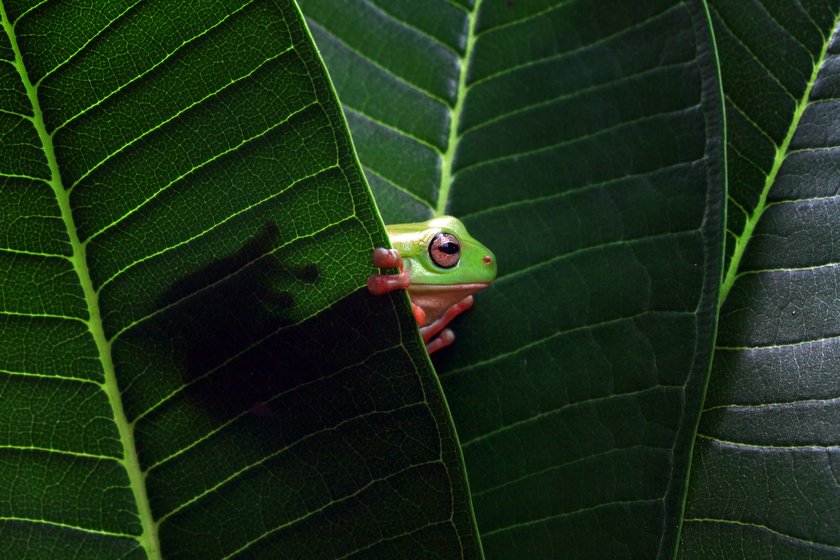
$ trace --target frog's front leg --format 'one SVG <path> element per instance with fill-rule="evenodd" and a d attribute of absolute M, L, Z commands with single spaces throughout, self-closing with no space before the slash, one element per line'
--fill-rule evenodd
<path fill-rule="evenodd" d="M 474 300 L 473 296 L 469 295 L 459 302 L 447 309 L 443 316 L 438 319 L 428 326 L 422 326 L 420 329 L 423 339 L 426 343 L 428 353 L 430 354 L 438 350 L 446 347 L 450 345 L 454 342 L 455 338 L 454 332 L 449 328 L 445 328 L 447 324 L 460 314 L 473 306 Z M 438 333 L 440 334 L 435 338 Z"/>
<path fill-rule="evenodd" d="M 378 268 L 397 268 L 400 272 L 396 274 L 374 274 L 369 276 L 367 284 L 369 292 L 374 295 L 384 295 L 400 289 L 406 289 L 410 286 L 411 280 L 409 272 L 404 270 L 401 256 L 396 249 L 376 248 L 372 254 L 372 264 Z M 425 313 L 422 308 L 412 303 L 412 308 L 417 324 L 422 327 L 426 321 Z"/>

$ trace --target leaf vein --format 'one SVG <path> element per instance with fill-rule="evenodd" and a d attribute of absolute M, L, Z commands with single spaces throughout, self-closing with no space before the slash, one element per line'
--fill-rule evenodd
<path fill-rule="evenodd" d="M 455 49 L 442 41 L 403 19 L 398 17 L 373 0 L 362 0 L 363 3 L 369 6 L 374 10 L 380 13 L 386 18 L 391 20 L 407 30 L 423 37 L 448 51 L 459 58 L 460 54 Z"/>
<path fill-rule="evenodd" d="M 279 399 L 303 388 L 331 380 L 342 373 L 365 364 L 370 360 L 381 354 L 394 350 L 398 346 L 394 346 L 377 350 L 358 363 L 347 365 L 333 372 L 294 386 L 272 396 L 268 399 L 256 404 L 268 405 Z M 209 431 L 197 439 L 144 469 L 147 474 L 171 460 L 187 452 L 202 442 L 207 440 L 213 436 L 220 433 L 240 419 L 253 414 L 252 409 L 248 408 Z M 159 408 L 156 404 L 153 409 Z"/>
<path fill-rule="evenodd" d="M 287 452 L 305 442 L 329 432 L 332 432 L 349 424 L 366 420 L 371 417 L 380 416 L 386 416 L 409 408 L 424 407 L 425 403 L 410 403 L 396 408 L 384 411 L 373 411 L 342 420 L 330 426 L 309 433 L 290 443 L 239 469 L 213 485 L 181 503 L 159 517 L 158 521 L 161 525 L 168 519 L 180 511 L 201 501 L 202 499 L 228 485 L 253 469 Z M 431 462 L 440 462 L 438 459 Z"/>
<path fill-rule="evenodd" d="M 191 103 L 173 114 L 159 123 L 143 132 L 118 148 L 109 152 L 104 158 L 93 165 L 78 178 L 69 188 L 71 191 L 94 171 L 129 147 L 147 136 L 160 129 L 167 124 L 231 87 L 236 85 L 252 76 L 267 64 L 294 50 L 294 47 L 290 46 L 289 48 L 274 55 L 267 58 L 255 67 L 246 73 L 232 80 L 218 89 Z"/>
<path fill-rule="evenodd" d="M 44 74 L 34 85 L 36 89 L 51 75 L 69 63 L 99 37 L 109 29 L 117 22 L 134 9 L 143 0 L 137 0 L 114 18 L 106 23 L 104 27 L 94 33 L 75 51 L 66 58 Z"/>
<path fill-rule="evenodd" d="M 653 122 L 661 118 L 673 117 L 697 109 L 697 104 L 670 111 L 645 115 L 636 119 L 624 121 L 572 138 L 555 143 L 528 150 L 506 154 L 496 157 L 475 162 L 461 167 L 454 171 L 455 175 L 466 172 L 467 170 L 504 162 L 512 160 L 517 160 L 539 154 L 549 152 L 584 141 L 593 139 L 599 136 L 644 123 Z"/>
<path fill-rule="evenodd" d="M 419 196 L 406 188 L 401 186 L 365 164 L 362 164 L 363 169 L 383 181 L 388 184 L 388 186 L 395 189 L 408 196 L 432 210 L 434 209 L 430 202 L 423 199 Z"/>
<path fill-rule="evenodd" d="M 203 30 L 199 33 L 184 41 L 174 49 L 168 53 L 161 59 L 152 65 L 147 69 L 110 92 L 95 102 L 69 118 L 55 128 L 50 134 L 52 136 L 70 123 L 106 101 L 132 84 L 158 68 L 190 44 L 207 35 L 213 30 L 225 23 L 230 18 L 242 11 L 255 1 L 253 0 L 246 0 L 243 4 L 227 14 L 219 21 Z"/>
<path fill-rule="evenodd" d="M 548 7 L 518 19 L 516 19 L 483 29 L 475 35 L 475 40 L 488 33 L 499 30 L 520 25 L 532 20 L 537 19 L 543 16 L 566 6 L 572 3 L 572 0 L 568 0 L 559 2 Z"/>
<path fill-rule="evenodd" d="M 797 537 L 772 529 L 766 525 L 750 522 L 728 519 L 698 518 L 685 518 L 684 523 L 703 523 L 726 524 L 736 525 L 748 528 L 756 529 L 760 531 L 769 533 L 785 540 L 791 541 L 798 544 L 802 544 L 832 552 L 840 551 L 840 546 Z"/>
<path fill-rule="evenodd" d="M 590 86 L 565 93 L 552 98 L 533 103 L 510 111 L 500 113 L 460 131 L 459 138 L 463 138 L 469 134 L 493 124 L 510 119 L 519 115 L 566 101 L 584 95 L 590 95 L 607 89 L 613 86 L 625 84 L 632 81 L 653 76 L 659 73 L 666 72 L 678 68 L 684 68 L 692 65 L 691 61 L 676 63 L 653 67 L 634 74 L 627 74 L 618 79 L 594 84 Z"/>
<path fill-rule="evenodd" d="M 244 139 L 234 146 L 213 155 L 209 158 L 188 170 L 161 187 L 150 196 L 139 204 L 122 215 L 117 219 L 90 235 L 83 243 L 88 244 L 100 235 L 111 229 L 146 206 L 163 193 L 196 172 L 228 155 L 236 152 L 245 146 L 263 137 L 275 129 L 288 123 L 293 118 L 311 107 L 318 105 L 318 101 L 313 101 L 289 115 L 285 119 L 274 124 L 255 135 Z M 274 195 L 263 200 L 268 200 L 288 189 L 283 189 Z M 288 188 L 299 182 L 295 181 Z M 244 209 L 248 210 L 256 204 Z M 233 214 L 229 219 L 238 214 Z"/>
<path fill-rule="evenodd" d="M 109 537 L 124 538 L 139 541 L 139 536 L 126 533 L 113 532 L 104 530 L 80 526 L 44 519 L 40 519 L 12 516 L 0 516 L 0 521 L 27 523 L 41 525 L 45 525 L 58 528 L 71 530 L 93 535 L 105 536 Z"/>
<path fill-rule="evenodd" d="M 540 412 L 529 417 L 518 420 L 473 437 L 467 440 L 462 440 L 462 448 L 466 448 L 476 444 L 513 430 L 536 423 L 543 419 L 555 416 L 568 410 L 593 404 L 606 402 L 616 400 L 620 400 L 627 397 L 643 395 L 653 391 L 662 391 L 665 386 L 659 385 L 654 385 L 649 387 L 622 393 L 615 393 L 569 402 L 557 408 Z"/>
<path fill-rule="evenodd" d="M 617 500 L 598 504 L 591 506 L 580 508 L 572 511 L 555 514 L 523 522 L 508 525 L 488 531 L 482 532 L 482 538 L 487 538 L 496 536 L 502 533 L 514 530 L 532 527 L 536 525 L 540 525 L 554 520 L 571 517 L 604 509 L 611 507 L 661 503 L 663 498 L 651 498 L 649 499 L 625 500 Z"/>
<path fill-rule="evenodd" d="M 306 17 L 307 22 L 310 27 L 315 27 L 331 37 L 336 41 L 352 52 L 358 57 L 372 65 L 392 79 L 444 105 L 448 107 L 449 103 L 444 99 L 425 89 L 420 86 L 413 83 L 397 74 L 393 71 L 385 67 L 378 62 L 357 50 L 333 33 L 326 27 L 310 16 Z"/>
<path fill-rule="evenodd" d="M 344 109 L 357 115 L 373 124 L 388 130 L 406 138 L 431 150 L 440 155 L 442 152 L 438 147 L 423 139 L 416 136 L 393 125 L 386 123 L 371 116 L 358 109 L 353 107 L 344 101 L 342 105 Z"/>
<path fill-rule="evenodd" d="M 145 321 L 185 301 L 194 296 L 214 287 L 237 274 L 260 259 L 291 244 L 301 239 L 311 238 L 322 232 L 356 218 L 355 214 L 353 214 L 308 235 L 297 237 L 265 254 L 260 256 L 245 264 L 239 269 L 228 275 L 177 300 L 158 309 L 153 312 L 130 323 L 116 332 L 109 342 L 112 343 L 121 335 Z M 292 325 L 287 325 L 268 335 L 259 341 L 254 345 L 248 347 L 245 351 L 253 347 L 260 342 L 270 337 L 284 329 L 300 323 L 295 323 Z M 202 377 L 198 377 L 196 381 Z"/>
<path fill-rule="evenodd" d="M 335 499 L 303 515 L 270 529 L 255 539 L 249 541 L 241 547 L 224 557 L 220 560 L 228 560 L 240 554 L 271 535 L 279 531 L 295 525 L 313 516 L 326 510 L 335 504 L 339 504 L 356 497 L 360 495 L 370 488 L 379 483 L 387 481 L 392 478 L 421 467 L 438 463 L 441 461 L 428 461 L 422 463 L 411 465 L 382 477 L 377 479 L 373 479 L 356 490 L 337 499 Z"/>
<path fill-rule="evenodd" d="M 112 461 L 122 465 L 123 461 L 121 457 L 89 453 L 77 451 L 36 446 L 31 445 L 27 446 L 8 444 L 0 444 L 0 451 L 4 450 L 19 451 L 53 454 L 58 455 L 86 459 L 93 459 L 97 461 Z"/>
<path fill-rule="evenodd" d="M 592 48 L 603 45 L 614 39 L 618 38 L 634 30 L 634 27 L 627 27 L 612 34 L 603 36 L 592 42 L 584 45 L 579 46 L 571 50 L 553 54 L 545 57 L 534 59 L 524 63 L 514 65 L 484 76 L 469 83 L 466 88 L 471 89 L 482 83 L 496 79 L 525 68 L 538 65 L 543 63 L 562 59 L 568 57 L 575 56 Z M 660 18 L 664 18 L 671 12 L 676 11 L 681 8 L 678 6 L 672 6 L 640 22 L 635 27 L 642 27 L 655 21 Z"/>
<path fill-rule="evenodd" d="M 716 26 L 715 29 L 724 29 L 727 33 L 749 56 L 781 90 L 788 97 L 796 103 L 796 98 L 793 94 L 752 50 L 729 26 L 726 21 L 716 9 L 713 5 L 709 5 L 709 11 L 713 13 L 717 16 L 717 20 L 723 24 L 720 27 Z"/>

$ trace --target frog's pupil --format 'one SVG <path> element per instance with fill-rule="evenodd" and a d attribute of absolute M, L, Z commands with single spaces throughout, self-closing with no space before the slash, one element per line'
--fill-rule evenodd
<path fill-rule="evenodd" d="M 452 255 L 457 253 L 459 250 L 459 246 L 455 243 L 451 242 L 447 242 L 439 246 L 440 251 L 446 254 Z"/>

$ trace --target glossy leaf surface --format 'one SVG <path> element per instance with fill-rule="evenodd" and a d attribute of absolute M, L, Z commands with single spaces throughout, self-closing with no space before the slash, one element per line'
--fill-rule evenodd
<path fill-rule="evenodd" d="M 198 558 L 478 558 L 479 552 L 451 422 L 410 318 L 400 314 L 405 298 L 371 298 L 363 288 L 372 248 L 384 244 L 384 233 L 358 168 L 339 108 L 298 10 L 292 2 L 26 2 L 2 0 L 0 52 L 0 558 Z"/>
<path fill-rule="evenodd" d="M 840 431 L 840 343 L 840 313 L 837 282 L 840 251 L 837 159 L 840 105 L 840 45 L 836 31 L 840 12 L 840 2 L 759 1 L 742 3 L 714 0 L 710 4 L 721 63 L 728 127 L 729 178 L 728 257 L 717 345 L 706 403 L 698 434 L 682 539 L 682 558 L 840 558 L 840 502 L 838 438 Z"/>
<path fill-rule="evenodd" d="M 486 555 L 492 559 L 591 558 L 670 558 L 674 554 L 692 441 L 710 357 L 722 255 L 723 151 L 722 105 L 706 12 L 700 2 L 416 1 L 387 0 L 347 1 L 305 0 L 300 3 L 342 101 L 361 161 L 386 221 L 407 221 L 445 212 L 461 217 L 473 234 L 497 254 L 500 276 L 493 286 L 477 296 L 477 306 L 454 325 L 458 342 L 434 357 L 463 446 L 478 523 Z"/>

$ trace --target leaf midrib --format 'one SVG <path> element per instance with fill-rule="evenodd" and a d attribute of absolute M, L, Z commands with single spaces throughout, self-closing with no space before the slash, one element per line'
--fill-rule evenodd
<path fill-rule="evenodd" d="M 436 217 L 446 214 L 451 186 L 454 178 L 453 171 L 455 156 L 461 136 L 459 130 L 462 112 L 468 89 L 467 79 L 476 37 L 475 31 L 477 19 L 483 0 L 476 0 L 472 10 L 467 16 L 469 21 L 464 55 L 459 60 L 459 74 L 455 107 L 450 110 L 449 132 L 447 148 L 441 157 L 441 173 L 437 199 L 433 212 Z"/>
<path fill-rule="evenodd" d="M 824 63 L 834 30 L 840 21 L 840 14 L 833 21 L 832 30 L 824 40 L 819 56 L 814 62 L 813 68 L 805 89 L 795 108 L 786 136 L 780 145 L 776 147 L 773 163 L 766 177 L 757 205 L 751 214 L 748 213 L 741 235 L 736 237 L 735 247 L 721 287 L 718 309 L 722 308 L 732 287 L 739 276 L 740 263 L 754 231 L 764 212 L 768 208 L 767 199 L 781 167 L 788 154 L 791 142 L 798 128 L 800 120 L 810 103 L 809 99 L 817 77 Z"/>
<path fill-rule="evenodd" d="M 94 288 L 86 258 L 86 245 L 80 241 L 70 202 L 70 192 L 64 188 L 51 136 L 47 131 L 38 96 L 38 87 L 30 79 L 17 40 L 14 27 L 8 17 L 4 1 L 0 0 L 0 23 L 7 36 L 15 58 L 13 64 L 17 70 L 33 111 L 32 116 L 28 118 L 36 129 L 51 175 L 47 182 L 54 192 L 72 251 L 70 260 L 79 280 L 90 317 L 84 321 L 95 342 L 103 372 L 103 382 L 99 384 L 107 396 L 123 449 L 123 458 L 121 462 L 126 471 L 138 511 L 142 533 L 135 537 L 144 549 L 149 560 L 162 560 L 158 537 L 158 526 L 153 517 L 145 481 L 145 476 L 141 468 L 134 438 L 134 426 L 126 416 L 116 378 L 110 343 L 106 337 L 99 307 L 98 295 Z"/>

